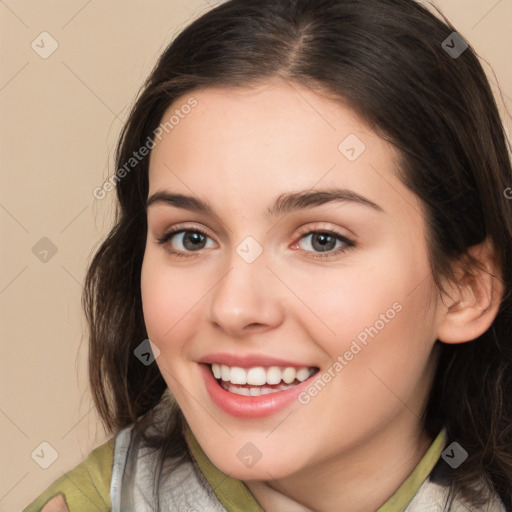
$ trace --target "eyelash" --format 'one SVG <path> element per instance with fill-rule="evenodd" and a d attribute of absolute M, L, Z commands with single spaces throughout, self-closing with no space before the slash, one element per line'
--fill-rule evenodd
<path fill-rule="evenodd" d="M 299 228 L 298 232 L 301 236 L 298 241 L 294 243 L 294 245 L 307 236 L 314 234 L 326 234 L 332 236 L 344 244 L 346 246 L 333 250 L 329 251 L 325 254 L 321 253 L 308 254 L 312 252 L 301 250 L 306 253 L 306 257 L 313 259 L 322 259 L 331 258 L 347 251 L 355 246 L 354 242 L 336 231 L 329 229 L 323 229 Z M 161 245 L 167 244 L 172 238 L 174 236 L 180 233 L 198 233 L 208 238 L 211 238 L 206 232 L 199 228 L 191 227 L 177 227 L 171 231 L 164 233 L 161 237 L 157 238 L 157 243 Z M 176 251 L 170 248 L 169 251 L 174 257 L 181 258 L 186 258 L 193 257 L 193 254 L 188 254 L 181 251 Z M 192 251 L 192 253 L 196 252 L 198 253 L 201 251 Z"/>

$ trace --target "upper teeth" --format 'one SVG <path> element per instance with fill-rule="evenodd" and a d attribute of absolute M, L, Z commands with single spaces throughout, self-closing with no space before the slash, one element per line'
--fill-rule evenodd
<path fill-rule="evenodd" d="M 301 382 L 310 377 L 315 372 L 314 368 L 304 367 L 299 368 L 291 367 L 281 367 L 273 366 L 266 368 L 260 366 L 246 369 L 239 367 L 231 367 L 214 363 L 211 366 L 215 378 L 234 384 L 242 385 L 247 384 L 256 386 L 269 385 L 275 385 L 283 381 L 287 384 L 291 383 L 296 379 Z"/>

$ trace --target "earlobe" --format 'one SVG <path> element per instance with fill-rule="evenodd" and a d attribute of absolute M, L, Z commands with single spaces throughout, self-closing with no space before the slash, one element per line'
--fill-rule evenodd
<path fill-rule="evenodd" d="M 477 338 L 489 329 L 497 315 L 503 294 L 503 285 L 501 280 L 497 275 L 497 269 L 491 246 L 487 241 L 482 244 L 472 247 L 468 252 L 474 259 L 470 272 L 467 268 L 463 270 L 461 264 L 456 274 L 460 276 L 457 283 L 453 288 L 447 303 L 443 307 L 442 317 L 438 326 L 438 339 L 442 342 L 451 344 L 468 342 Z"/>

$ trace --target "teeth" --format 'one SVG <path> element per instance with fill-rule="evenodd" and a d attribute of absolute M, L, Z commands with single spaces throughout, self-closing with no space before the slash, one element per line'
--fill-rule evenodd
<path fill-rule="evenodd" d="M 242 385 L 248 383 L 248 376 L 247 372 L 243 369 L 239 367 L 232 367 L 229 371 L 229 381 L 234 384 L 237 384 Z"/>
<path fill-rule="evenodd" d="M 239 385 L 243 385 L 247 384 L 251 386 L 277 385 L 282 382 L 285 384 L 291 384 L 296 380 L 302 382 L 311 376 L 316 370 L 311 367 L 303 367 L 299 368 L 291 367 L 281 367 L 273 366 L 266 368 L 260 366 L 247 369 L 239 367 L 231 367 L 215 363 L 211 365 L 212 371 L 216 379 L 220 379 L 224 382 Z"/>
<path fill-rule="evenodd" d="M 271 385 L 279 384 L 281 381 L 281 371 L 279 367 L 274 366 L 267 369 L 267 383 Z"/>
<path fill-rule="evenodd" d="M 294 385 L 289 385 L 283 384 L 274 388 L 266 387 L 243 387 L 239 386 L 229 385 L 226 382 L 222 381 L 221 386 L 226 390 L 232 393 L 245 396 L 256 396 L 269 394 L 285 390 L 294 387 Z"/>
<path fill-rule="evenodd" d="M 224 381 L 229 381 L 230 377 L 230 368 L 224 365 L 221 365 L 221 379 Z"/>
<path fill-rule="evenodd" d="M 300 368 L 296 373 L 296 378 L 301 382 L 307 379 L 311 374 L 308 368 Z"/>
<path fill-rule="evenodd" d="M 221 377 L 221 370 L 219 365 L 217 364 L 213 364 L 212 366 L 211 364 L 212 371 L 216 379 L 220 379 Z"/>
<path fill-rule="evenodd" d="M 297 373 L 296 369 L 291 367 L 287 367 L 282 373 L 282 378 L 285 383 L 288 384 L 292 383 L 295 379 Z"/>
<path fill-rule="evenodd" d="M 260 386 L 266 383 L 266 370 L 262 367 L 256 367 L 254 368 L 250 368 L 247 374 L 247 384 L 255 386 Z"/>
<path fill-rule="evenodd" d="M 258 396 L 262 393 L 261 392 L 260 388 L 256 387 L 252 387 L 248 390 L 250 391 L 250 396 Z"/>
<path fill-rule="evenodd" d="M 250 396 L 250 392 L 249 388 L 245 388 L 241 387 L 239 388 L 235 386 L 229 386 L 227 390 L 233 393 L 246 396 Z"/>

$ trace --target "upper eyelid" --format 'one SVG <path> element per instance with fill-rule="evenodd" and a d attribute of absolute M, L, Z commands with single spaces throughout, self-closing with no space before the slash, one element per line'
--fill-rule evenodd
<path fill-rule="evenodd" d="M 343 235 L 343 233 L 339 233 L 339 234 L 348 238 L 356 236 L 347 227 L 340 228 L 329 226 L 328 227 L 318 226 L 318 224 L 327 224 L 325 225 L 333 224 L 326 221 L 313 221 L 306 223 L 306 226 L 302 225 L 294 230 L 300 234 L 307 234 L 311 232 L 316 232 L 324 230 L 337 232 L 342 231 L 347 231 L 351 233 L 350 235 Z M 171 227 L 162 229 L 162 233 L 168 233 L 182 231 L 192 231 L 196 230 L 208 233 L 212 231 L 210 229 L 201 225 L 188 224 L 185 222 L 175 224 Z M 310 226 L 310 224 L 314 224 L 315 226 Z"/>
<path fill-rule="evenodd" d="M 167 229 L 162 229 L 162 235 L 173 233 L 175 235 L 181 232 L 192 232 L 196 231 L 204 233 L 208 236 L 213 239 L 214 238 L 210 233 L 209 229 L 201 226 L 187 225 L 183 225 L 179 223 Z"/>

